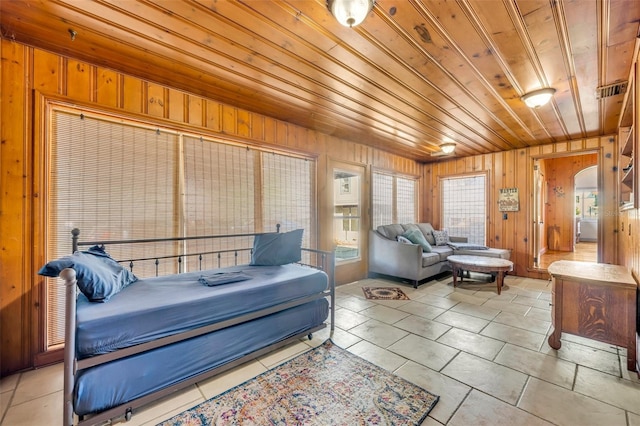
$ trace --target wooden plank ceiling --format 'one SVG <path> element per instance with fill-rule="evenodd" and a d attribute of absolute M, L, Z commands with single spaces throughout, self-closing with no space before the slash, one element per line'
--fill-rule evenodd
<path fill-rule="evenodd" d="M 328 11 L 323 0 L 247 0 L 241 1 L 179 0 L 1 0 L 0 7 L 2 37 L 187 91 L 329 134 L 370 145 L 419 161 L 432 162 L 441 142 L 450 141 L 457 143 L 456 156 L 466 156 L 614 133 L 617 128 L 623 95 L 596 99 L 596 88 L 628 79 L 640 21 L 640 0 L 472 0 L 450 1 L 414 0 L 379 0 L 363 24 L 353 29 L 340 26 Z M 551 103 L 538 109 L 530 109 L 519 99 L 525 92 L 545 87 L 557 89 Z"/>

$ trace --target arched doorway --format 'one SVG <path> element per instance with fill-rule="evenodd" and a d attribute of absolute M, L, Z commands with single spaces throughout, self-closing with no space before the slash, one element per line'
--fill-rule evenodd
<path fill-rule="evenodd" d="M 597 166 L 590 166 L 576 173 L 574 180 L 574 193 L 576 204 L 575 213 L 576 217 L 574 253 L 575 260 L 593 261 L 597 261 L 598 225 L 598 219 L 600 211 L 597 172 Z"/>
<path fill-rule="evenodd" d="M 590 153 L 555 155 L 534 159 L 533 209 L 532 207 L 533 226 L 532 263 L 534 268 L 546 270 L 549 265 L 557 260 L 598 261 L 599 228 L 598 199 L 599 183 L 601 178 L 598 168 L 598 152 Z"/>

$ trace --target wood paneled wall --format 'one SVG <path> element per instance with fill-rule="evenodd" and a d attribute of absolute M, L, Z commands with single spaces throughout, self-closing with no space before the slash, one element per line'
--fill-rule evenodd
<path fill-rule="evenodd" d="M 121 74 L 116 71 L 95 66 L 2 39 L 0 48 L 2 61 L 0 115 L 1 157 L 0 198 L 0 304 L 0 375 L 31 367 L 34 357 L 41 352 L 43 303 L 41 295 L 43 280 L 35 273 L 45 261 L 42 208 L 46 200 L 42 198 L 44 168 L 41 114 L 37 111 L 42 97 L 50 97 L 70 103 L 163 124 L 180 126 L 195 132 L 314 155 L 318 157 L 318 179 L 319 231 L 321 248 L 330 249 L 333 243 L 331 235 L 332 216 L 329 166 L 331 159 L 380 168 L 400 173 L 418 176 L 422 166 L 417 162 L 353 142 L 342 140 L 320 132 L 303 128 L 221 103 Z"/>
<path fill-rule="evenodd" d="M 602 249 L 604 263 L 616 263 L 617 241 L 617 174 L 614 169 L 617 163 L 617 144 L 615 136 L 606 136 L 520 149 L 450 160 L 424 166 L 422 175 L 423 181 L 422 219 L 433 224 L 436 228 L 440 226 L 440 208 L 441 204 L 438 177 L 484 172 L 488 174 L 489 199 L 487 216 L 488 224 L 487 244 L 493 247 L 510 249 L 515 266 L 515 274 L 519 276 L 547 279 L 548 275 L 532 268 L 533 249 L 531 204 L 533 200 L 533 159 L 538 158 L 548 158 L 561 155 L 598 152 L 599 164 L 602 169 L 602 189 L 601 200 L 603 236 Z M 504 219 L 497 206 L 499 188 L 518 187 L 521 207 L 519 212 L 508 212 L 508 218 Z"/>

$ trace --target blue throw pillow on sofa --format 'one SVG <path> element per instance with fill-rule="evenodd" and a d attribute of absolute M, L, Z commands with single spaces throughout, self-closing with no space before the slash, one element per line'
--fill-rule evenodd
<path fill-rule="evenodd" d="M 284 233 L 270 233 L 260 234 L 255 236 L 250 265 L 263 266 L 270 266 L 283 265 L 301 261 L 301 247 L 302 243 L 303 229 L 296 230 Z"/>
<path fill-rule="evenodd" d="M 428 253 L 432 252 L 432 247 L 427 241 L 422 233 L 419 229 L 414 229 L 406 231 L 401 235 L 406 238 L 413 243 L 422 246 L 423 252 Z"/>
<path fill-rule="evenodd" d="M 38 272 L 41 276 L 58 277 L 61 271 L 66 268 L 73 268 L 76 272 L 77 285 L 82 293 L 92 302 L 105 302 L 129 284 L 137 281 L 137 277 L 114 260 L 101 247 L 95 246 L 84 252 L 76 252 L 72 255 L 48 262 Z"/>

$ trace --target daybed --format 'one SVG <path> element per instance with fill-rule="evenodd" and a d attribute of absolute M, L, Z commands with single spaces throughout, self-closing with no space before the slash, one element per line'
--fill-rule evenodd
<path fill-rule="evenodd" d="M 415 288 L 426 279 L 451 270 L 447 257 L 453 254 L 459 254 L 496 257 L 509 260 L 510 256 L 510 250 L 491 248 L 468 243 L 466 237 L 450 236 L 443 232 L 438 232 L 428 223 L 419 223 L 415 224 L 394 224 L 378 226 L 376 230 L 371 230 L 369 237 L 369 276 L 384 275 L 410 280 Z M 425 248 L 415 241 L 399 242 L 398 238 L 411 232 L 418 237 L 422 236 L 427 243 Z"/>
<path fill-rule="evenodd" d="M 138 408 L 152 401 L 259 356 L 323 328 L 331 309 L 331 327 L 333 331 L 334 283 L 334 253 L 300 248 L 303 230 L 281 233 L 125 241 L 78 242 L 79 231 L 74 230 L 73 255 L 50 262 L 41 269 L 40 274 L 53 276 L 58 270 L 66 285 L 66 329 L 64 395 L 64 425 L 81 424 L 96 424 L 122 417 L 128 420 Z M 103 248 L 121 244 L 134 244 L 144 248 L 144 257 L 128 259 L 124 262 L 130 269 L 142 261 L 152 260 L 156 265 L 175 257 L 180 268 L 186 269 L 185 265 L 202 265 L 204 256 L 214 257 L 219 265 L 222 257 L 229 254 L 235 259 L 250 257 L 251 263 L 212 270 L 202 270 L 140 279 L 111 259 Z M 236 239 L 254 238 L 253 246 L 176 255 L 148 255 L 149 241 L 155 246 L 164 242 L 181 248 L 195 240 Z M 105 275 L 115 279 L 116 284 L 95 284 Z M 82 252 L 78 251 L 78 246 L 94 246 Z M 297 241 L 297 248 L 288 246 L 291 241 Z"/>

